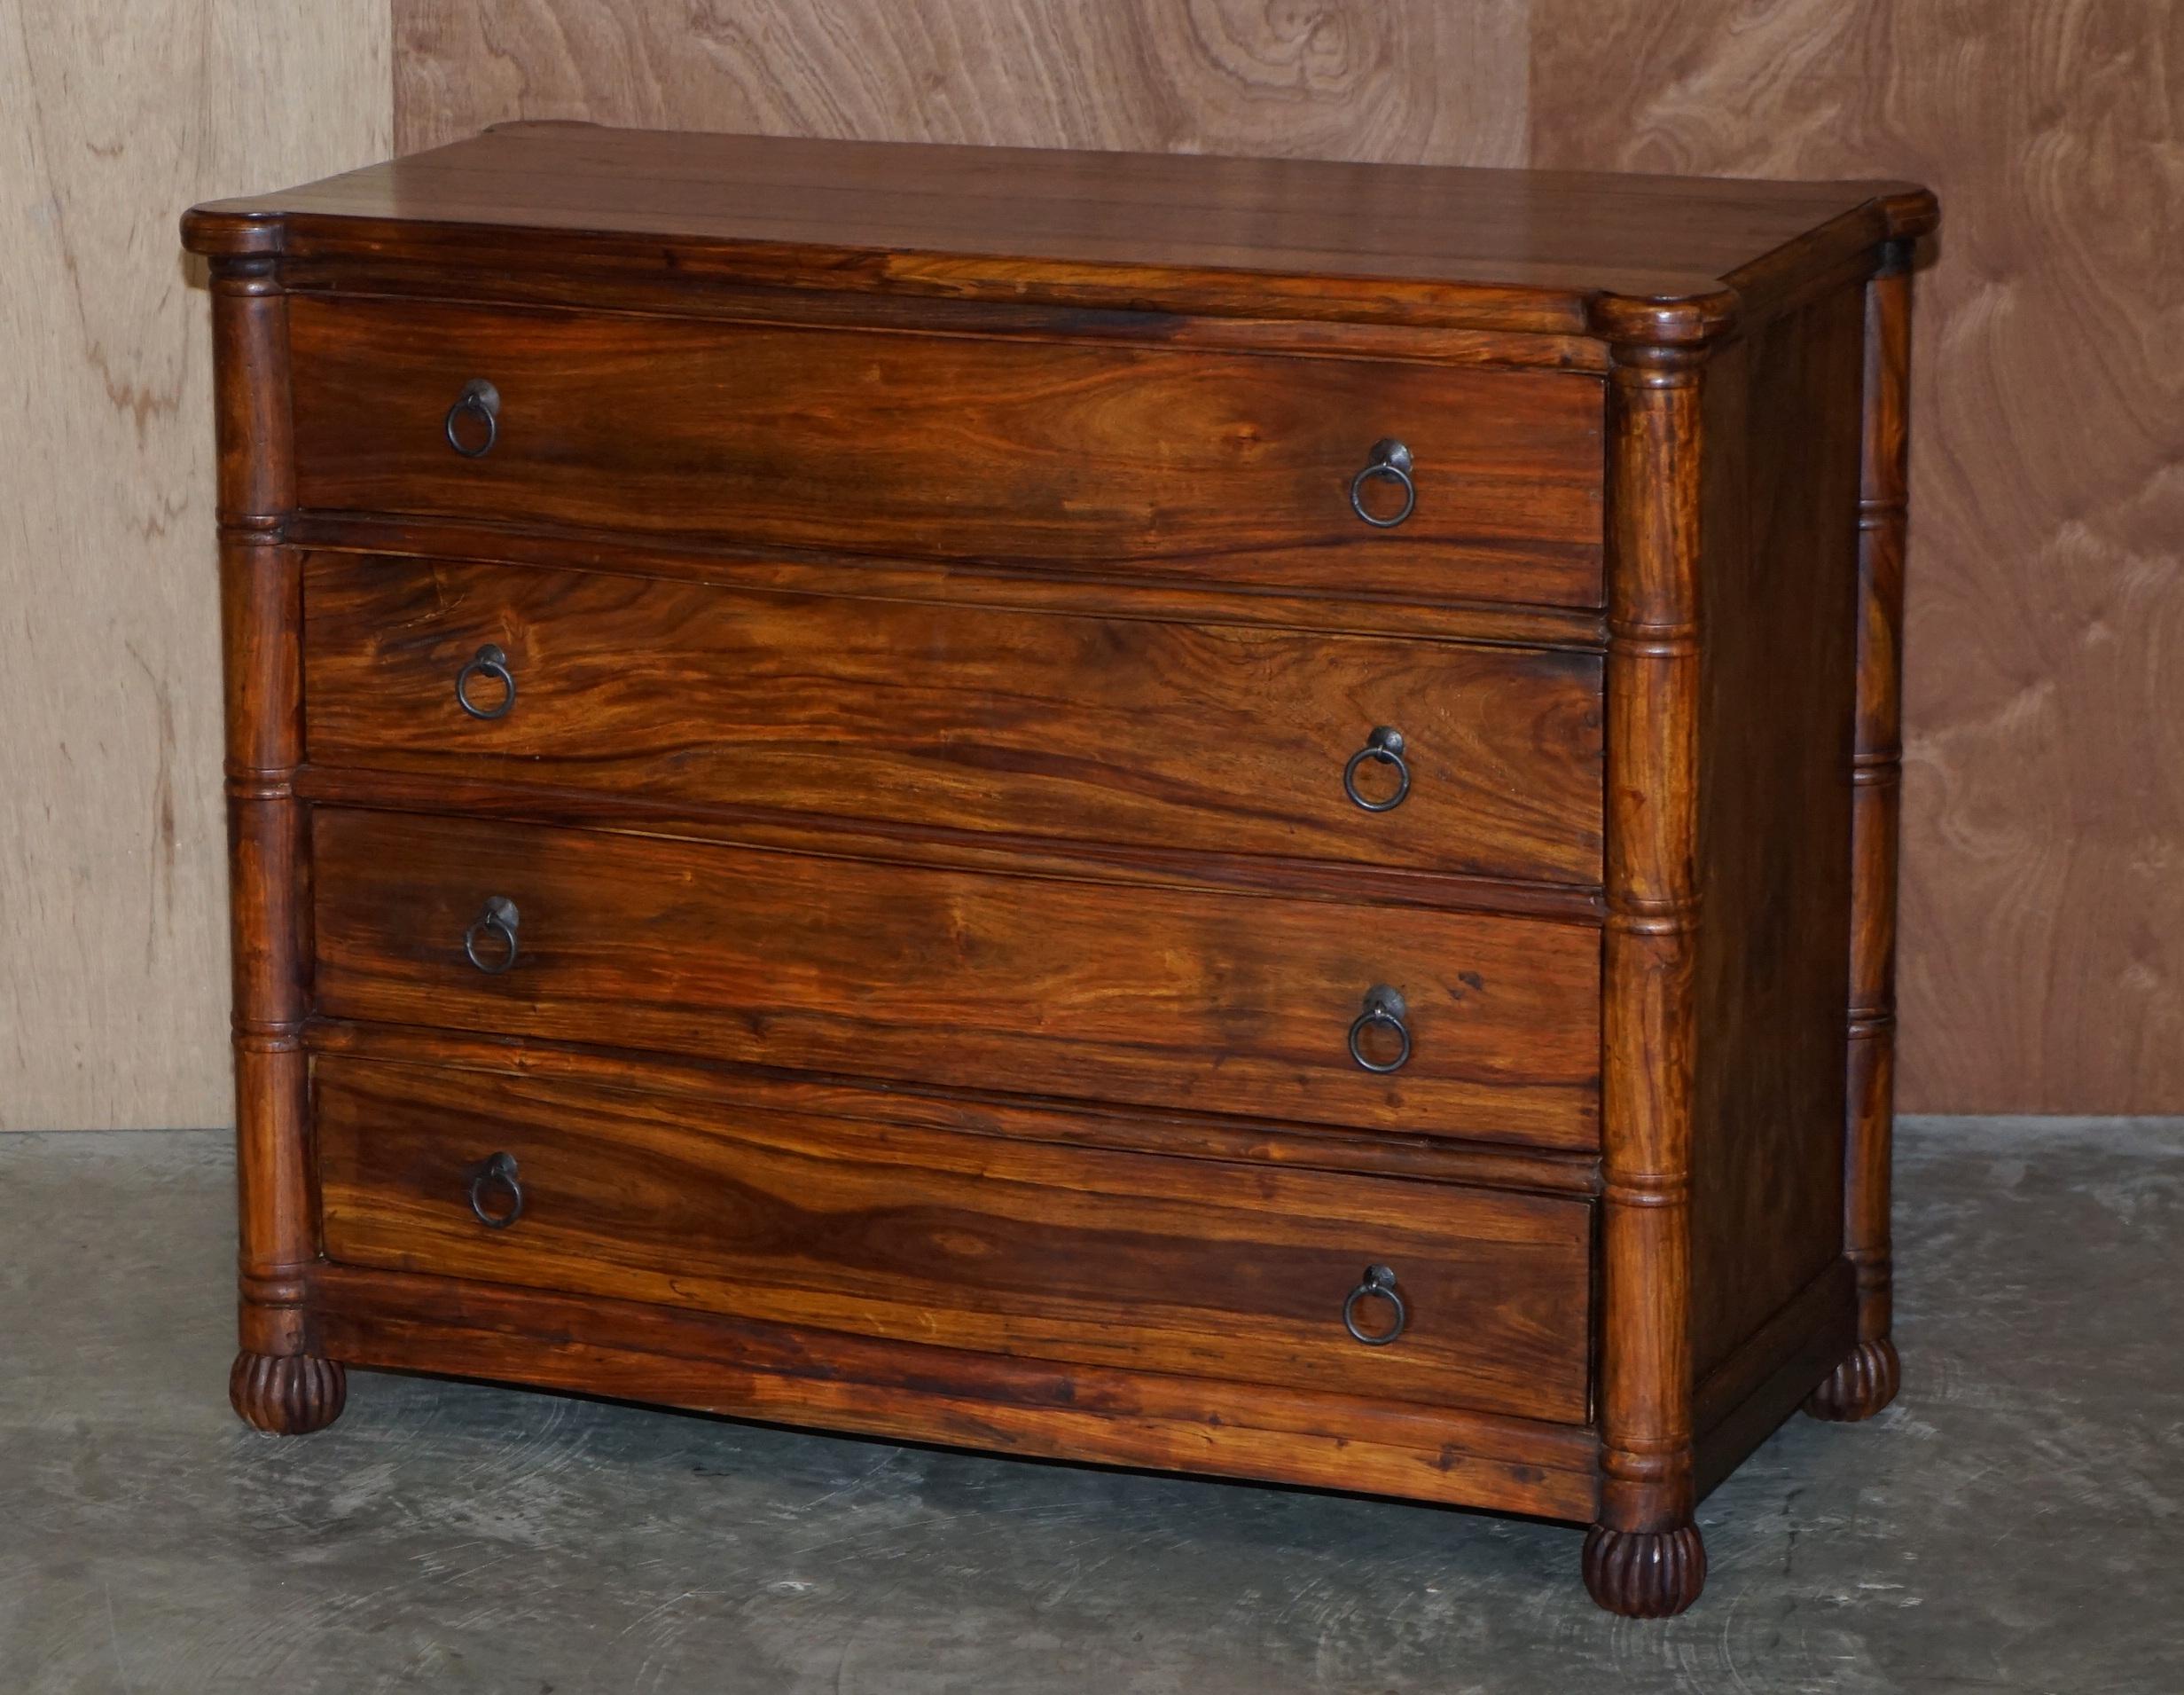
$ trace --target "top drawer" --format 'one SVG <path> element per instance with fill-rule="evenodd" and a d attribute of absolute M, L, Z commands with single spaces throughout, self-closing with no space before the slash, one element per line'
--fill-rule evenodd
<path fill-rule="evenodd" d="M 299 502 L 312 509 L 553 522 L 686 538 L 904 558 L 1009 561 L 1252 586 L 1585 607 L 1601 604 L 1601 384 L 1579 373 L 1478 369 L 1182 349 L 852 331 L 298 295 L 290 303 Z M 1407 447 L 1413 499 L 1402 521 L 1380 527 L 1361 518 L 1395 519 L 1407 498 L 1393 469 L 1359 477 L 1383 440 Z M 450 413 L 472 384 L 492 392 Z"/>

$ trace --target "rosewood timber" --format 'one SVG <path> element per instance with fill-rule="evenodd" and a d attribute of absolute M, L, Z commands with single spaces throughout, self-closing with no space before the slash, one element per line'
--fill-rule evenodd
<path fill-rule="evenodd" d="M 301 190 L 192 211 L 184 239 L 213 262 L 236 965 L 241 1338 L 231 1399 L 258 1429 L 300 1434 L 340 1413 L 349 1367 L 433 1370 L 912 1440 L 1358 1490 L 1585 1524 L 1581 1572 L 1604 1607 L 1648 1619 L 1690 1606 L 1706 1574 L 1693 1507 L 1795 1408 L 1858 1417 L 1894 1393 L 1887 1214 L 1906 356 L 1912 245 L 1936 216 L 1921 189 L 791 142 L 527 124 Z M 1375 815 L 1339 796 L 1337 766 L 1381 724 L 1405 733 L 1413 791 Z M 1417 510 L 1384 530 L 1350 511 L 1350 481 L 1383 439 L 1412 451 Z M 1377 1077 L 1350 1056 L 1351 1020 L 1400 990 L 1410 1063 Z M 492 643 L 518 687 L 505 717 L 465 716 L 453 673 Z M 442 433 L 449 406 L 479 379 L 497 385 L 491 450 L 463 457 Z M 505 971 L 466 960 L 463 937 L 489 898 L 516 949 Z"/>
<path fill-rule="evenodd" d="M 631 576 L 320 554 L 305 562 L 306 741 L 313 763 L 511 785 L 571 788 L 646 800 L 878 819 L 983 833 L 1342 862 L 1593 886 L 1600 882 L 1601 662 L 1581 655 L 707 588 Z M 1344 793 L 1344 769 L 1381 724 L 1399 728 L 1410 783 L 1403 803 L 1384 813 L 1364 811 Z M 502 717 L 474 718 L 457 702 L 453 679 L 489 643 L 503 652 L 517 693 Z M 1376 802 L 1396 792 L 1391 772 L 1367 765 L 1354 780 Z M 500 711 L 504 689 L 481 679 L 476 693 Z"/>
<path fill-rule="evenodd" d="M 320 807 L 314 818 L 318 1009 L 332 1016 L 587 1041 L 843 1076 L 1002 1086 L 1022 1095 L 1073 1096 L 1570 1150 L 1595 1145 L 1599 1001 L 1598 932 L 1577 925 L 1006 876 L 763 852 L 611 834 Z M 1367 989 L 1393 985 L 1410 1003 L 1413 1057 L 1387 1077 L 1360 1070 L 1345 1044 Z M 493 895 L 513 901 L 521 917 L 517 962 L 490 976 L 465 958 L 465 933 Z"/>

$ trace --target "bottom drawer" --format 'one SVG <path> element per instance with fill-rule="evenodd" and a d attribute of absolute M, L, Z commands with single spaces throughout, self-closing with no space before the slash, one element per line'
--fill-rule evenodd
<path fill-rule="evenodd" d="M 946 1347 L 1441 1404 L 1575 1424 L 1586 1419 L 1591 1208 L 1585 1202 L 1178 1157 L 1011 1142 L 989 1136 L 763 1111 L 567 1080 L 322 1055 L 313 1071 L 325 1250 L 337 1262 L 644 1301 Z M 1374 1266 L 1390 1269 L 1404 1322 L 1394 1341 L 1359 1341 L 1344 1322 L 1377 1338 L 1395 1326 L 1397 1302 L 1371 1291 L 1350 1301 Z"/>

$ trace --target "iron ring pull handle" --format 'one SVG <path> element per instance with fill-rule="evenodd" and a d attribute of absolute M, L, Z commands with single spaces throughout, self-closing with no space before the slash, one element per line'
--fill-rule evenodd
<path fill-rule="evenodd" d="M 1386 985 L 1374 985 L 1363 996 L 1363 1009 L 1349 1028 L 1348 1049 L 1355 1063 L 1370 1073 L 1388 1074 L 1403 1069 L 1413 1055 L 1413 1040 L 1406 1023 L 1407 1006 L 1400 992 Z M 1377 1027 L 1392 1031 L 1399 1040 L 1399 1050 L 1393 1059 L 1383 1062 L 1371 1060 L 1363 1048 L 1363 1038 L 1368 1030 Z"/>
<path fill-rule="evenodd" d="M 470 1208 L 481 1223 L 490 1228 L 504 1229 L 514 1224 L 523 1214 L 526 1200 L 519 1179 L 517 1161 L 506 1151 L 497 1151 L 490 1156 L 471 1179 L 467 1190 Z M 496 1187 L 505 1191 L 508 1204 L 505 1211 L 490 1211 L 485 1202 L 488 1192 Z"/>
<path fill-rule="evenodd" d="M 1405 742 L 1401 733 L 1389 726 L 1377 726 L 1370 732 L 1366 745 L 1351 755 L 1343 769 L 1342 784 L 1347 796 L 1357 806 L 1370 812 L 1389 812 L 1404 803 L 1411 789 L 1411 771 L 1404 756 Z M 1397 775 L 1397 788 L 1391 796 L 1381 801 L 1368 800 L 1357 786 L 1356 779 L 1360 767 L 1369 761 L 1390 765 Z"/>
<path fill-rule="evenodd" d="M 469 381 L 445 414 L 444 433 L 450 447 L 459 455 L 471 459 L 482 458 L 497 445 L 501 396 L 493 384 L 481 378 Z M 483 423 L 484 439 L 477 445 L 467 445 L 458 425 L 466 417 Z"/>
<path fill-rule="evenodd" d="M 1387 530 L 1398 526 L 1411 516 L 1416 506 L 1416 490 L 1413 476 L 1413 461 L 1411 451 L 1400 441 L 1385 437 L 1372 447 L 1367 462 L 1351 479 L 1348 495 L 1354 512 L 1366 524 Z M 1366 483 L 1377 480 L 1391 482 L 1402 488 L 1402 506 L 1390 516 L 1376 517 L 1364 505 L 1363 490 Z"/>
<path fill-rule="evenodd" d="M 511 969 L 518 960 L 520 914 L 513 902 L 502 896 L 489 897 L 481 913 L 466 930 L 463 944 L 466 955 L 475 969 L 487 975 L 500 975 Z M 481 942 L 488 937 L 497 938 L 497 947 L 481 953 Z"/>
<path fill-rule="evenodd" d="M 1391 1267 L 1382 1265 L 1367 1267 L 1362 1282 L 1348 1294 L 1342 1310 L 1343 1325 L 1354 1339 L 1367 1346 L 1385 1346 L 1397 1341 L 1406 1330 L 1408 1316 L 1407 1307 L 1396 1286 L 1396 1275 Z M 1356 1314 L 1359 1301 L 1376 1295 L 1393 1305 L 1393 1324 L 1383 1331 L 1369 1332 L 1360 1328 Z"/>
<path fill-rule="evenodd" d="M 456 698 L 462 710 L 474 718 L 489 721 L 505 718 L 512 710 L 516 699 L 516 685 L 504 650 L 497 645 L 486 644 L 458 671 L 454 684 Z M 467 690 L 472 679 L 480 676 L 489 677 L 500 685 L 502 694 L 497 704 L 483 708 L 474 702 Z"/>

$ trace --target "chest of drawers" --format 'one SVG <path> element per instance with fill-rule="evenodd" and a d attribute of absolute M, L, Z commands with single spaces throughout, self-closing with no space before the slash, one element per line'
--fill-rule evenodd
<path fill-rule="evenodd" d="M 1933 202 L 1903 184 L 1777 184 L 795 142 L 528 124 L 286 194 L 196 208 L 184 224 L 215 295 L 239 1120 L 242 1416 L 288 1434 L 333 1418 L 351 1366 L 426 1369 L 889 1436 L 1523 1511 L 1586 1525 L 1582 1569 L 1602 1605 L 1644 1617 L 1688 1606 L 1705 1576 L 1694 1505 L 1793 1409 L 1856 1419 L 1888 1401 L 1890 1061 L 1908 267 Z"/>

